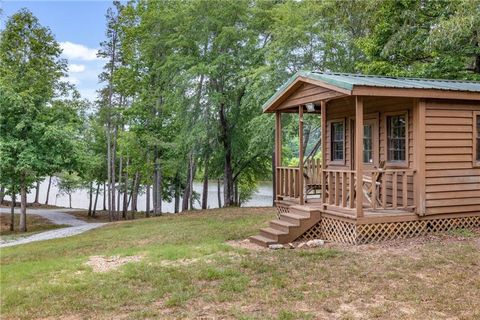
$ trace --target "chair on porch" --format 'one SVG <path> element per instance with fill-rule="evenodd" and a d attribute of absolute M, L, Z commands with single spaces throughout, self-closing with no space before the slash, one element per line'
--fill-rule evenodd
<path fill-rule="evenodd" d="M 312 149 L 309 154 L 304 161 L 304 168 L 303 173 L 305 184 L 305 195 L 304 193 L 305 198 L 310 194 L 319 194 L 316 192 L 322 192 L 321 177 L 321 159 L 315 159 L 314 157 L 321 145 L 321 140 L 319 140 Z"/>
<path fill-rule="evenodd" d="M 380 194 L 381 182 L 385 169 L 385 161 L 381 160 L 379 164 L 379 168 L 375 167 L 378 171 L 373 172 L 371 176 L 363 175 L 362 180 L 362 187 L 364 199 L 369 205 L 373 206 L 373 201 L 376 201 L 377 206 L 381 206 Z M 355 180 L 353 191 L 354 199 L 356 196 L 356 182 Z M 375 199 L 373 199 L 373 188 L 377 188 L 376 193 Z M 350 198 L 350 192 L 347 196 L 347 202 Z M 326 192 L 328 197 L 328 184 Z"/>
<path fill-rule="evenodd" d="M 377 206 L 381 206 L 380 194 L 380 190 L 382 178 L 385 170 L 385 161 L 383 160 L 379 162 L 378 171 L 372 172 L 372 176 L 363 176 L 363 188 L 364 198 L 371 206 L 375 200 Z M 376 189 L 375 195 L 375 199 L 372 199 L 374 194 L 373 189 Z"/>

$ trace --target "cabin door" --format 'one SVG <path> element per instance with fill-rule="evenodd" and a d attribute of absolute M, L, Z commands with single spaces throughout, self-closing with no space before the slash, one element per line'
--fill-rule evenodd
<path fill-rule="evenodd" d="M 363 150 L 363 154 L 362 158 L 365 166 L 374 166 L 378 165 L 378 148 L 379 144 L 378 125 L 378 119 L 368 119 L 364 121 L 364 127 Z M 350 118 L 350 156 L 351 170 L 355 170 L 355 118 Z"/>

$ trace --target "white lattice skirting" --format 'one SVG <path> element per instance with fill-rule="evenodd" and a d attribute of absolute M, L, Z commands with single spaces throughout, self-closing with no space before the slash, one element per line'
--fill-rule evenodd
<path fill-rule="evenodd" d="M 321 239 L 342 243 L 355 244 L 364 244 L 396 239 L 402 239 L 425 235 L 430 233 L 441 232 L 457 229 L 467 229 L 480 227 L 480 216 L 469 216 L 471 217 L 447 218 L 411 221 L 364 224 L 359 225 L 349 222 L 328 217 L 322 217 L 321 221 L 307 231 L 299 238 L 300 240 Z"/>

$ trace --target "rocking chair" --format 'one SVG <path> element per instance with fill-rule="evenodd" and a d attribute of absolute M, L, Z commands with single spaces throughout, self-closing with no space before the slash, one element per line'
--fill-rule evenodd
<path fill-rule="evenodd" d="M 378 172 L 373 172 L 371 177 L 367 176 L 363 176 L 363 188 L 364 198 L 369 204 L 373 206 L 373 202 L 375 201 L 377 206 L 381 206 L 380 194 L 380 190 L 382 178 L 385 170 L 385 161 L 383 160 L 379 162 Z M 375 199 L 372 199 L 373 195 L 373 191 L 374 187 L 376 192 L 375 191 L 376 196 Z"/>

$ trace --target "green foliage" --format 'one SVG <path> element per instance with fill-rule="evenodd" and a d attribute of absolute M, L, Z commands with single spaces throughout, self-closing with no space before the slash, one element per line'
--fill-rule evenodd
<path fill-rule="evenodd" d="M 396 76 L 407 76 L 436 78 L 480 80 L 480 49 L 479 45 L 480 15 L 480 3 L 475 0 L 443 1 L 383 1 L 369 1 L 367 7 L 373 17 L 369 21 L 371 32 L 358 40 L 358 44 L 366 56 L 366 60 L 357 62 L 358 70 L 370 74 L 382 74 Z"/>
<path fill-rule="evenodd" d="M 49 30 L 39 25 L 38 20 L 24 9 L 8 20 L 0 42 L 0 123 L 2 132 L 0 184 L 13 190 L 18 183 L 18 177 L 23 175 L 28 185 L 44 176 L 64 171 L 75 172 L 84 181 L 101 183 L 107 180 L 107 152 L 113 152 L 109 166 L 115 167 L 113 180 L 118 181 L 120 160 L 123 165 L 121 176 L 128 179 L 110 189 L 134 191 L 133 177 L 138 176 L 141 185 L 150 186 L 155 172 L 162 176 L 159 196 L 166 200 L 187 196 L 190 173 L 196 178 L 224 179 L 226 194 L 237 190 L 233 204 L 238 205 L 248 200 L 255 190 L 258 180 L 270 179 L 273 147 L 273 117 L 262 114 L 260 106 L 295 72 L 304 68 L 338 72 L 360 72 L 387 75 L 480 80 L 480 3 L 475 0 L 442 1 L 338 0 L 312 1 L 215 0 L 211 1 L 136 1 L 124 2 L 115 1 L 107 13 L 106 41 L 101 44 L 100 56 L 107 60 L 99 79 L 103 84 L 94 112 L 87 116 L 88 104 L 60 80 L 65 72 L 66 62 L 59 57 L 60 49 Z M 283 159 L 285 165 L 298 165 L 298 123 L 296 115 L 283 115 Z M 310 117 L 307 113 L 304 123 L 305 156 L 309 154 L 320 137 L 318 115 Z"/>
<path fill-rule="evenodd" d="M 23 185 L 27 187 L 47 172 L 52 162 L 64 162 L 62 151 L 59 147 L 63 146 L 67 136 L 61 127 L 57 125 L 55 105 L 49 104 L 60 86 L 60 78 L 64 73 L 66 66 L 65 62 L 59 58 L 60 49 L 49 29 L 42 27 L 34 16 L 26 10 L 21 10 L 10 18 L 1 34 L 0 45 L 0 130 L 2 133 L 0 143 L 1 166 L 0 175 L 0 183 L 8 187 Z"/>
<path fill-rule="evenodd" d="M 57 186 L 59 190 L 60 193 L 71 195 L 75 190 L 79 189 L 82 185 L 82 181 L 80 177 L 75 173 L 73 173 L 63 172 L 58 175 L 59 180 L 58 178 Z"/>

